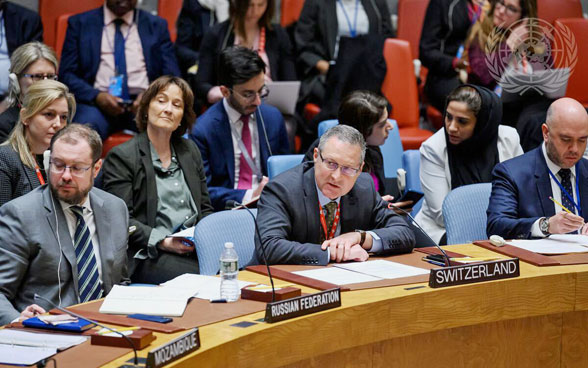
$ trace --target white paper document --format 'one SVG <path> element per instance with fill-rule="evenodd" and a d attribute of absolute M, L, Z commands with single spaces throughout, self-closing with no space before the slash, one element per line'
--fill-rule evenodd
<path fill-rule="evenodd" d="M 337 285 L 343 285 L 366 282 L 377 281 L 381 280 L 381 278 L 372 276 L 335 267 L 328 267 L 326 268 L 322 268 L 292 272 L 295 274 L 307 277 L 321 281 L 331 283 Z"/>
<path fill-rule="evenodd" d="M 136 313 L 152 315 L 177 317 L 182 316 L 189 300 L 194 294 L 194 290 L 169 287 L 153 287 L 127 286 L 115 285 L 105 299 L 99 311 L 108 314 L 132 314 Z"/>
<path fill-rule="evenodd" d="M 373 260 L 371 261 L 350 263 L 340 264 L 336 264 L 335 267 L 341 268 L 360 273 L 365 274 L 384 279 L 392 279 L 399 278 L 422 275 L 428 275 L 431 271 L 428 269 L 420 268 L 385 260 Z"/>
<path fill-rule="evenodd" d="M 521 239 L 507 241 L 507 244 L 523 249 L 537 253 L 549 255 L 561 254 L 580 253 L 588 252 L 588 236 L 584 235 L 570 234 L 556 234 L 542 239 L 535 239 L 531 240 Z"/>
<path fill-rule="evenodd" d="M 0 364 L 21 365 L 32 365 L 57 353 L 56 348 L 44 348 L 24 346 L 14 345 L 8 345 L 0 344 Z"/>
<path fill-rule="evenodd" d="M 36 333 L 12 329 L 2 329 L 0 332 L 0 344 L 14 345 L 34 347 L 50 348 L 59 350 L 63 350 L 82 343 L 88 339 L 85 336 L 42 333 Z"/>
<path fill-rule="evenodd" d="M 194 274 L 184 274 L 162 284 L 163 287 L 170 287 L 195 291 L 197 291 L 197 294 L 193 293 L 192 295 L 197 298 L 211 300 L 220 299 L 220 277 Z M 242 288 L 249 285 L 254 285 L 255 283 L 238 280 L 239 288 Z"/>

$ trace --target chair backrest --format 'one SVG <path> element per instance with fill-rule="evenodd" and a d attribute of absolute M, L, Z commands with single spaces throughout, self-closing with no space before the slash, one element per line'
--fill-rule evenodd
<path fill-rule="evenodd" d="M 419 59 L 419 46 L 424 19 L 427 8 L 430 0 L 398 0 L 398 15 L 397 38 L 408 41 L 409 42 L 413 59 Z"/>
<path fill-rule="evenodd" d="M 183 0 L 158 0 L 158 15 L 166 20 L 168 24 L 168 30 L 170 34 L 171 41 L 175 42 L 177 35 L 177 31 L 176 24 L 182 5 Z"/>
<path fill-rule="evenodd" d="M 382 91 L 384 95 L 393 106 L 391 117 L 396 120 L 400 128 L 409 127 L 419 128 L 419 110 L 417 84 L 411 54 L 410 45 L 408 41 L 396 39 L 386 39 L 383 52 L 386 62 L 387 70 L 384 81 L 382 85 Z"/>
<path fill-rule="evenodd" d="M 269 157 L 267 163 L 268 173 L 268 177 L 270 180 L 281 173 L 300 164 L 304 158 L 304 154 L 293 154 L 291 155 L 277 155 Z"/>
<path fill-rule="evenodd" d="M 200 274 L 207 275 L 216 275 L 219 271 L 219 261 L 225 242 L 232 242 L 238 255 L 239 268 L 252 264 L 257 264 L 257 259 L 255 255 L 254 235 L 255 229 L 255 225 L 252 216 L 245 210 L 227 210 L 225 211 L 217 212 L 205 217 L 196 225 L 194 236 L 199 265 Z M 256 215 L 257 209 L 250 210 Z"/>
<path fill-rule="evenodd" d="M 588 19 L 580 18 L 566 18 L 555 20 L 555 28 L 560 35 L 572 33 L 575 38 L 575 43 L 577 47 L 577 62 L 570 76 L 566 92 L 566 96 L 576 99 L 586 107 L 588 107 L 588 70 L 586 66 L 588 63 Z M 560 45 L 560 50 L 566 50 L 565 45 Z"/>
<path fill-rule="evenodd" d="M 383 156 L 384 172 L 386 178 L 397 178 L 397 170 L 402 167 L 402 161 L 403 147 L 400 136 L 397 122 L 392 119 L 388 119 L 393 126 L 393 129 L 389 131 L 388 137 L 384 144 L 380 148 Z"/>
<path fill-rule="evenodd" d="M 487 210 L 492 187 L 491 183 L 480 183 L 459 187 L 451 191 L 445 199 L 442 206 L 442 210 L 447 236 L 447 244 L 459 244 L 470 243 L 477 240 L 483 240 L 487 239 L 486 227 L 487 219 Z"/>
<path fill-rule="evenodd" d="M 302 10 L 304 4 L 304 0 L 281 0 L 281 17 L 280 22 L 282 27 L 286 27 L 297 21 L 299 17 Z"/>
<path fill-rule="evenodd" d="M 55 43 L 55 51 L 57 55 L 58 59 L 60 59 L 67 30 L 68 21 L 69 17 L 74 14 L 68 13 L 70 14 L 64 14 L 59 16 L 57 20 L 56 38 Z"/>
<path fill-rule="evenodd" d="M 410 190 L 422 192 L 422 188 L 420 178 L 420 154 L 419 150 L 405 150 L 402 155 L 402 166 L 406 173 L 405 178 L 406 185 L 405 186 L 405 192 L 408 192 Z M 419 212 L 422 205 L 423 199 L 422 199 L 413 205 L 412 215 L 415 216 Z"/>
<path fill-rule="evenodd" d="M 538 17 L 549 23 L 553 24 L 556 19 L 561 18 L 583 18 L 582 5 L 580 0 L 537 0 L 537 11 Z"/>
<path fill-rule="evenodd" d="M 44 43 L 56 49 L 56 39 L 57 21 L 59 16 L 65 14 L 75 14 L 87 11 L 102 6 L 105 0 L 77 0 L 73 1 L 57 0 L 39 0 L 39 12 L 43 25 L 43 35 Z"/>
<path fill-rule="evenodd" d="M 338 125 L 338 120 L 336 119 L 329 119 L 331 120 L 326 120 L 319 123 L 318 128 L 318 136 L 319 138 L 330 128 L 336 125 Z"/>

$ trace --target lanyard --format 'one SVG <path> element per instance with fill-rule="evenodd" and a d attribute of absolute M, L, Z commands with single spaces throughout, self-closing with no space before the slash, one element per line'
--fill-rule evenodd
<path fill-rule="evenodd" d="M 582 210 L 580 205 L 579 182 L 579 177 L 578 166 L 577 163 L 575 167 L 576 169 L 576 190 L 577 204 L 574 200 L 573 197 L 563 186 L 560 182 L 551 171 L 549 168 L 548 170 L 551 177 L 557 184 L 560 188 L 562 192 L 563 196 L 564 195 L 573 203 L 577 210 L 579 215 L 583 218 Z"/>
<path fill-rule="evenodd" d="M 262 53 L 265 52 L 266 35 L 266 31 L 265 27 L 261 27 L 259 35 L 258 48 L 258 53 Z"/>
<path fill-rule="evenodd" d="M 41 185 L 44 185 L 45 183 L 45 181 L 40 170 L 40 166 L 39 168 L 38 164 L 35 164 L 35 171 L 38 179 Z"/>
<path fill-rule="evenodd" d="M 111 41 L 108 37 L 107 31 L 105 35 L 104 35 L 107 41 L 108 45 L 113 52 L 114 55 L 114 42 L 116 35 L 116 25 L 114 21 L 108 24 L 113 24 L 115 25 L 115 30 L 114 30 L 112 42 Z M 128 27 L 126 34 L 123 38 L 124 42 L 126 43 L 131 31 L 137 20 L 138 16 L 138 12 L 136 12 L 132 23 Z M 103 24 L 103 30 L 107 27 L 106 23 L 104 26 Z M 122 23 L 121 26 L 122 28 Z"/>
<path fill-rule="evenodd" d="M 338 203 L 336 214 L 334 219 L 333 224 L 329 232 L 327 232 L 327 228 L 326 219 L 323 208 L 321 206 L 319 200 L 319 205 L 320 219 L 321 223 L 325 236 L 325 240 L 328 240 L 334 238 L 339 221 L 340 215 L 340 203 Z"/>
<path fill-rule="evenodd" d="M 246 148 L 244 143 L 243 143 L 241 135 L 239 135 L 237 131 L 234 123 L 229 118 L 231 131 L 232 134 L 235 138 L 243 156 L 249 166 L 253 172 L 256 176 L 259 183 L 263 179 L 263 175 L 260 168 L 257 166 Z M 253 134 L 251 138 L 253 146 Z M 228 117 L 228 112 L 227 115 Z M 261 146 L 260 149 L 261 151 Z"/>
<path fill-rule="evenodd" d="M 350 34 L 350 35 L 353 39 L 356 36 L 357 32 L 357 20 L 358 12 L 359 0 L 356 0 L 355 7 L 354 22 L 353 26 L 352 26 L 347 12 L 341 0 L 337 0 L 337 1 L 341 8 L 346 19 L 349 28 Z"/>

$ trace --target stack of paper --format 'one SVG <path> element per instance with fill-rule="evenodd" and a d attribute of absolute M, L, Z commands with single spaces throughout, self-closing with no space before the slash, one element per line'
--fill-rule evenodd
<path fill-rule="evenodd" d="M 561 254 L 580 253 L 588 252 L 588 236 L 573 234 L 556 234 L 546 238 L 530 240 L 511 240 L 507 242 L 510 245 L 523 249 L 537 253 L 549 255 Z"/>
<path fill-rule="evenodd" d="M 105 299 L 99 311 L 108 314 L 133 314 L 138 313 L 152 315 L 177 317 L 182 316 L 189 300 L 193 296 L 194 291 L 190 289 L 183 289 L 171 287 L 148 287 L 115 285 Z"/>
<path fill-rule="evenodd" d="M 76 335 L 66 335 L 56 334 L 34 333 L 11 329 L 2 329 L 0 332 L 0 364 L 27 365 L 34 364 L 55 354 L 59 350 L 63 350 L 82 343 L 86 341 L 87 337 Z"/>
<path fill-rule="evenodd" d="M 192 296 L 202 299 L 211 300 L 220 299 L 220 277 L 194 274 L 184 274 L 162 284 L 162 287 L 170 287 L 178 289 L 185 289 L 192 292 Z M 255 284 L 256 283 L 247 282 L 238 280 L 239 288 L 242 288 L 246 286 Z"/>

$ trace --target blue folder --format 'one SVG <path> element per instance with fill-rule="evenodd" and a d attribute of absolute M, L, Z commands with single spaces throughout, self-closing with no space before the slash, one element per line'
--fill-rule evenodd
<path fill-rule="evenodd" d="M 37 328 L 55 330 L 59 331 L 76 332 L 82 332 L 94 327 L 93 323 L 89 321 L 84 319 L 80 319 L 79 318 L 77 322 L 73 322 L 55 325 L 41 321 L 38 317 L 35 317 L 24 320 L 22 323 L 25 327 Z"/>

